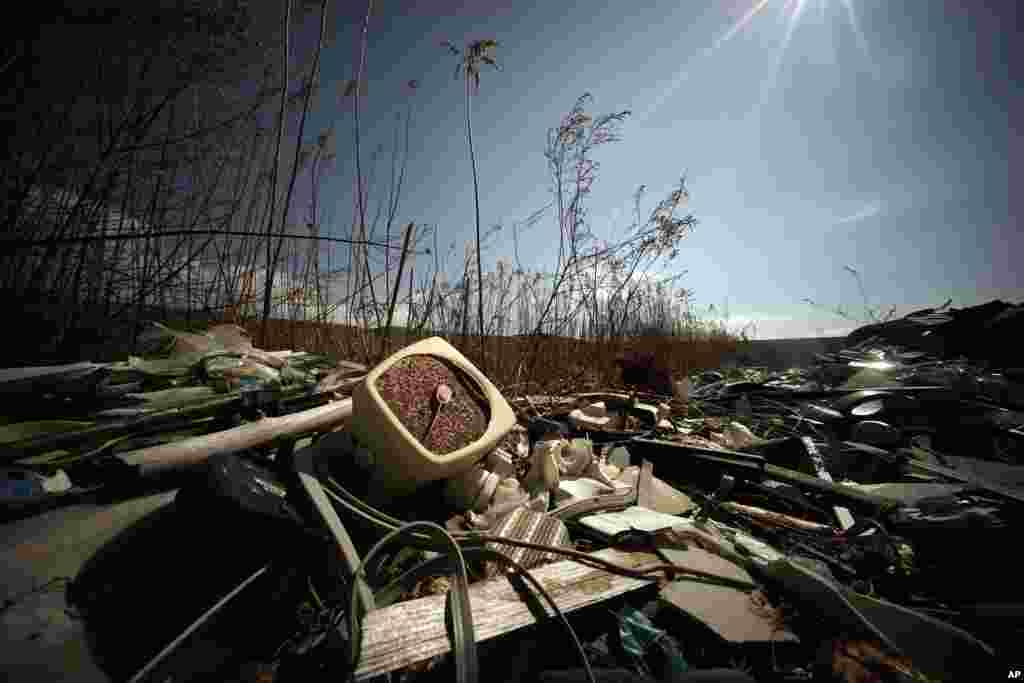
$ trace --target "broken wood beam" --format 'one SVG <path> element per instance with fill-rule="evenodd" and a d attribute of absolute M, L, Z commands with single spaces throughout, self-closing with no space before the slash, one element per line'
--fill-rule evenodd
<path fill-rule="evenodd" d="M 216 453 L 234 452 L 269 443 L 282 436 L 327 430 L 352 416 L 352 399 L 345 399 L 305 411 L 278 417 L 268 417 L 233 428 L 176 442 L 130 451 L 116 456 L 126 463 L 137 467 L 142 476 L 159 474 L 171 470 L 185 469 L 203 463 Z"/>
<path fill-rule="evenodd" d="M 355 680 L 363 680 L 450 652 L 451 646 L 445 623 L 445 594 L 440 594 L 399 603 L 368 613 L 364 619 L 362 653 L 355 675 Z M 646 587 L 657 590 L 658 582 L 620 576 L 571 561 L 563 561 L 532 569 L 531 574 L 547 591 L 564 614 Z M 477 642 L 482 642 L 536 623 L 534 615 L 507 578 L 500 577 L 470 586 L 470 599 Z M 604 549 L 591 555 L 634 568 L 660 563 L 659 559 L 653 554 Z M 544 611 L 553 616 L 550 606 L 542 600 Z"/>
<path fill-rule="evenodd" d="M 814 532 L 830 535 L 835 531 L 831 526 L 798 518 L 781 513 L 752 506 L 727 501 L 721 503 L 721 507 L 727 510 L 741 514 L 747 515 L 753 518 L 773 525 Z"/>

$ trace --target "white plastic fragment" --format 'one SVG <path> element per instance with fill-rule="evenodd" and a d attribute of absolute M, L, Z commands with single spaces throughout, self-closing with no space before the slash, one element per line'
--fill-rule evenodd
<path fill-rule="evenodd" d="M 56 472 L 53 476 L 44 478 L 41 483 L 43 490 L 49 493 L 63 493 L 71 489 L 73 485 L 70 479 L 65 471 L 61 469 Z"/>
<path fill-rule="evenodd" d="M 568 443 L 568 447 L 561 450 L 558 464 L 561 477 L 577 477 L 582 475 L 593 461 L 594 457 L 592 442 L 587 439 L 574 439 Z"/>
<path fill-rule="evenodd" d="M 460 475 L 447 480 L 445 487 L 445 495 L 449 502 L 460 510 L 471 510 L 482 513 L 489 507 L 497 489 L 501 478 L 496 474 L 478 468 L 474 468 Z"/>
<path fill-rule="evenodd" d="M 560 479 L 560 473 L 559 460 L 562 449 L 568 445 L 567 441 L 559 439 L 536 442 L 531 459 L 531 466 L 524 483 L 528 491 L 552 491 L 557 489 Z"/>
<path fill-rule="evenodd" d="M 569 419 L 573 426 L 580 430 L 593 429 L 602 429 L 607 427 L 612 419 L 608 414 L 606 404 L 602 401 L 572 410 L 569 415 Z"/>

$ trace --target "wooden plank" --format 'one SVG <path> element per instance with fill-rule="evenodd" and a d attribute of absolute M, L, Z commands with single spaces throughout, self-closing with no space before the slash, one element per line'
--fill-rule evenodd
<path fill-rule="evenodd" d="M 233 452 L 268 443 L 283 435 L 325 430 L 350 418 L 352 414 L 352 399 L 346 399 L 300 412 L 278 417 L 268 417 L 233 428 L 176 442 L 120 453 L 117 457 L 127 464 L 138 466 L 142 475 L 157 474 L 169 470 L 183 469 L 204 463 L 212 454 L 224 452 Z"/>
<path fill-rule="evenodd" d="M 450 644 L 444 621 L 444 595 L 434 595 L 393 605 L 367 614 L 364 623 L 362 654 L 355 676 L 357 680 L 362 680 L 449 652 Z M 646 586 L 657 586 L 656 582 L 619 576 L 572 561 L 562 561 L 535 569 L 530 572 L 545 589 L 563 612 L 568 613 Z M 471 585 L 470 596 L 477 643 L 536 623 L 526 604 L 506 578 L 502 577 Z M 630 553 L 607 549 L 591 554 L 633 568 L 661 563 L 655 555 L 644 553 Z M 543 603 L 547 614 L 553 614 L 548 605 Z"/>
<path fill-rule="evenodd" d="M 748 515 L 759 520 L 778 526 L 820 533 L 830 535 L 835 531 L 831 526 L 809 521 L 773 511 L 727 501 L 721 503 L 722 508 L 735 512 Z"/>

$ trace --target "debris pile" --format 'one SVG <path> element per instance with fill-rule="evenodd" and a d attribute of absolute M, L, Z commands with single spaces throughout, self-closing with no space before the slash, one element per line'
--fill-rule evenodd
<path fill-rule="evenodd" d="M 843 351 L 818 357 L 815 366 L 774 373 L 751 368 L 678 377 L 656 369 L 655 359 L 629 352 L 621 360 L 624 383 L 644 389 L 557 396 L 504 396 L 478 368 L 439 337 L 417 342 L 370 368 L 310 354 L 256 350 L 240 329 L 225 326 L 197 336 L 155 327 L 147 338 L 148 356 L 117 363 L 1 371 L 0 391 L 26 398 L 22 417 L 2 428 L 6 505 L 76 492 L 83 495 L 151 473 L 185 472 L 177 503 L 188 520 L 203 519 L 216 499 L 218 516 L 264 536 L 266 570 L 285 589 L 262 594 L 252 609 L 288 615 L 276 647 L 246 654 L 268 680 L 306 679 L 314 669 L 362 679 L 396 671 L 405 679 L 550 680 L 554 669 L 595 681 L 625 670 L 632 680 L 974 680 L 993 672 L 1005 677 L 1024 623 L 1024 593 L 1010 555 L 1024 504 L 1022 375 L 1010 355 L 963 330 L 1020 324 L 1019 308 L 997 303 L 973 310 L 930 310 L 852 333 Z M 138 654 L 133 680 L 167 680 L 181 642 L 211 619 L 206 613 L 169 646 Z M 87 615 L 103 612 L 84 575 L 75 580 L 78 606 Z M 543 647 L 555 637 L 569 646 Z"/>

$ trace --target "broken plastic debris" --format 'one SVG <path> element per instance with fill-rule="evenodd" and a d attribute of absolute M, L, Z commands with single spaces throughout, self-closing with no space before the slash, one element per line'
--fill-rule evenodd
<path fill-rule="evenodd" d="M 603 429 L 609 426 L 612 418 L 608 414 L 606 405 L 603 401 L 586 405 L 582 408 L 574 409 L 569 415 L 570 422 L 578 429 Z"/>
<path fill-rule="evenodd" d="M 577 478 L 577 479 L 561 481 L 559 487 L 560 498 L 568 497 L 579 499 L 583 499 L 614 492 L 615 488 L 593 479 L 585 478 Z"/>
<path fill-rule="evenodd" d="M 569 443 L 564 440 L 539 441 L 534 447 L 531 462 L 531 467 L 526 476 L 524 483 L 528 491 L 542 490 L 547 491 L 554 491 L 558 486 L 560 479 L 560 470 L 559 459 L 561 452 Z"/>
<path fill-rule="evenodd" d="M 630 466 L 630 454 L 628 448 L 625 446 L 620 445 L 611 449 L 607 456 L 608 463 L 616 466 L 620 469 Z"/>
<path fill-rule="evenodd" d="M 72 487 L 72 483 L 66 472 L 62 468 L 49 477 L 45 477 L 41 483 L 44 490 L 48 493 L 63 493 L 69 491 Z"/>
<path fill-rule="evenodd" d="M 576 477 L 581 475 L 590 465 L 594 458 L 592 442 L 587 439 L 573 439 L 566 448 L 561 449 L 558 462 L 560 475 L 564 477 Z"/>
<path fill-rule="evenodd" d="M 486 463 L 488 469 L 503 478 L 514 477 L 516 474 L 516 469 L 511 455 L 501 449 L 496 449 L 487 456 Z"/>
<path fill-rule="evenodd" d="M 654 532 L 679 524 L 680 518 L 638 506 L 633 506 L 620 512 L 601 513 L 582 517 L 579 521 L 585 527 L 609 537 L 624 531 L 635 530 Z"/>
<path fill-rule="evenodd" d="M 500 479 L 498 475 L 479 468 L 474 468 L 456 477 L 448 479 L 445 486 L 445 493 L 447 500 L 459 510 L 472 510 L 478 513 L 483 513 L 490 505 L 498 486 Z"/>

